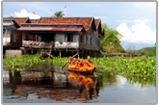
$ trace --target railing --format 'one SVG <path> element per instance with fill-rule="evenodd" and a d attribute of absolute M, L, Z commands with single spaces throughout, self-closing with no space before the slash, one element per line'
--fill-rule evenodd
<path fill-rule="evenodd" d="M 23 40 L 22 43 L 23 48 L 24 47 L 28 47 L 41 48 L 51 47 L 53 43 L 49 42 L 51 43 L 47 42 L 43 42 L 31 41 Z"/>
<path fill-rule="evenodd" d="M 24 47 L 28 47 L 41 48 L 47 48 L 53 46 L 55 48 L 79 48 L 79 46 L 78 42 L 57 42 L 59 41 L 54 42 L 50 43 L 52 42 L 41 42 L 29 41 L 23 40 L 22 46 Z"/>
<path fill-rule="evenodd" d="M 61 42 L 61 43 L 57 41 L 53 44 L 55 44 L 55 48 L 79 48 L 79 46 L 78 42 Z"/>

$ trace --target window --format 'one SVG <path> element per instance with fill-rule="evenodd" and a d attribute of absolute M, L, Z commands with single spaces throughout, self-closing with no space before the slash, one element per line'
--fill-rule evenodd
<path fill-rule="evenodd" d="M 84 35 L 84 42 L 86 45 L 86 35 Z"/>
<path fill-rule="evenodd" d="M 88 44 L 90 44 L 90 36 L 88 36 Z"/>
<path fill-rule="evenodd" d="M 14 34 L 13 37 L 13 42 L 16 42 L 16 34 Z"/>
<path fill-rule="evenodd" d="M 91 37 L 90 40 L 91 44 L 93 44 L 93 37 Z"/>
<path fill-rule="evenodd" d="M 100 43 L 100 40 L 98 38 L 97 40 L 97 44 L 99 47 Z"/>
<path fill-rule="evenodd" d="M 73 42 L 73 34 L 65 34 L 64 41 L 65 42 Z"/>

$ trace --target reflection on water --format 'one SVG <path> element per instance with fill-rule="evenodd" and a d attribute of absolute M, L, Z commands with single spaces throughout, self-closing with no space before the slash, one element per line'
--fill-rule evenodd
<path fill-rule="evenodd" d="M 145 85 L 138 87 L 138 85 L 136 88 L 136 81 L 140 78 L 137 78 L 135 82 L 134 80 L 130 78 L 126 78 L 119 75 L 111 75 L 111 74 L 107 72 L 102 72 L 98 74 L 100 75 L 94 74 L 96 75 L 84 75 L 78 74 L 71 72 L 65 72 L 57 70 L 55 69 L 58 67 L 49 66 L 51 67 L 45 66 L 48 68 L 44 70 L 39 70 L 34 65 L 34 69 L 31 69 L 25 68 L 25 71 L 21 72 L 16 70 L 13 72 L 10 70 L 6 68 L 3 71 L 3 102 L 6 103 L 8 102 L 13 103 L 23 102 L 25 103 L 32 102 L 37 103 L 41 102 L 46 103 L 55 102 L 53 103 L 60 102 L 68 103 L 73 102 L 73 103 L 86 102 L 102 102 L 106 103 L 117 102 L 155 102 L 156 97 L 155 88 L 153 84 L 152 85 L 150 81 L 146 84 L 149 84 L 146 88 Z M 141 80 L 137 84 L 142 85 L 142 84 Z M 145 84 L 146 79 L 145 78 L 143 83 Z M 151 81 L 155 82 L 154 81 L 153 78 Z"/>
<path fill-rule="evenodd" d="M 14 76 L 10 70 L 6 71 L 8 70 L 4 71 L 4 75 L 3 90 L 4 88 L 3 95 L 6 96 L 10 96 L 14 95 L 15 96 L 9 98 L 12 99 L 16 99 L 23 100 L 27 100 L 29 96 L 29 94 L 36 94 L 38 99 L 45 98 L 47 98 L 51 100 L 62 101 L 65 99 L 71 100 L 84 101 L 91 100 L 98 97 L 100 83 L 98 77 L 90 76 L 90 77 L 82 75 L 69 72 L 68 73 L 58 72 L 57 72 L 53 70 L 43 71 L 29 70 L 22 73 L 19 71 L 14 70 Z"/>

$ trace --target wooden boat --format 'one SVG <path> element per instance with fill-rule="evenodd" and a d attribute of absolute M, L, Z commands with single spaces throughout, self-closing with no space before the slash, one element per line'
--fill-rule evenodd
<path fill-rule="evenodd" d="M 93 74 L 96 68 L 95 68 L 91 70 L 81 71 L 83 70 L 73 69 L 68 69 L 68 71 L 74 72 L 82 74 L 91 75 Z"/>

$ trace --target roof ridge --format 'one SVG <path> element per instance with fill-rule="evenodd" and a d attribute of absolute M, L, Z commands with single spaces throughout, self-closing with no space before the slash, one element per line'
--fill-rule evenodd
<path fill-rule="evenodd" d="M 41 17 L 41 18 L 92 18 L 92 17 Z M 94 17 L 93 17 L 94 18 Z"/>

